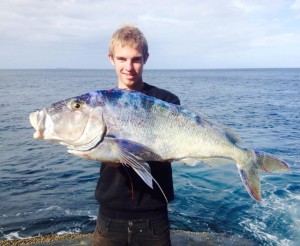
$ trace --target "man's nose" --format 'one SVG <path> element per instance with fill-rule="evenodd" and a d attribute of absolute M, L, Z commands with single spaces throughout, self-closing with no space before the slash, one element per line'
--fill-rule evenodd
<path fill-rule="evenodd" d="M 126 70 L 130 71 L 131 70 L 133 69 L 133 62 L 132 61 L 128 61 L 126 64 Z"/>

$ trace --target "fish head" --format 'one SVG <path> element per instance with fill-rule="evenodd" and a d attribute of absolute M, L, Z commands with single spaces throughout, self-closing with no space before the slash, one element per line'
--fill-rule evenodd
<path fill-rule="evenodd" d="M 59 144 L 66 145 L 69 149 L 84 150 L 88 150 L 96 146 L 102 139 L 105 133 L 106 129 L 101 107 L 95 106 L 93 95 L 88 93 L 81 96 L 71 98 L 55 103 L 48 107 L 36 112 L 32 112 L 29 117 L 31 125 L 34 127 L 35 131 L 33 137 L 37 139 L 41 139 L 61 143 Z"/>

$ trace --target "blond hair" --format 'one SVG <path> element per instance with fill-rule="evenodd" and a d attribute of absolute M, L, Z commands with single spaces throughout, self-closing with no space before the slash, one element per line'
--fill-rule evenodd
<path fill-rule="evenodd" d="M 128 24 L 127 24 L 115 31 L 115 32 L 112 36 L 109 46 L 109 54 L 110 56 L 114 56 L 114 48 L 116 45 L 120 45 L 123 47 L 125 46 L 136 47 L 140 46 L 142 48 L 143 56 L 144 59 L 148 57 L 148 46 L 147 41 L 142 32 L 136 27 L 132 25 Z"/>

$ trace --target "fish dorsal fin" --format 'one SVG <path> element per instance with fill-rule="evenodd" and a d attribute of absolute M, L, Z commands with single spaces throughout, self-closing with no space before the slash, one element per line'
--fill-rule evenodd
<path fill-rule="evenodd" d="M 239 136 L 232 130 L 229 128 L 225 126 L 223 126 L 223 130 L 225 133 L 226 138 L 231 142 L 234 144 L 242 142 L 241 141 L 241 140 Z"/>
<path fill-rule="evenodd" d="M 224 135 L 228 141 L 229 141 L 234 144 L 242 142 L 239 136 L 231 129 L 229 127 L 222 124 L 214 121 L 210 119 L 206 119 L 211 125 L 212 127 L 216 129 Z"/>

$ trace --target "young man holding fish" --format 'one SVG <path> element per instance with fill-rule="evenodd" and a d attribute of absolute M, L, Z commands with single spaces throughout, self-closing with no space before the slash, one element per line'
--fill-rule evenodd
<path fill-rule="evenodd" d="M 166 160 L 175 160 L 190 165 L 197 163 L 204 160 L 212 161 L 216 158 L 230 159 L 236 163 L 240 176 L 247 191 L 252 198 L 258 201 L 262 200 L 261 196 L 259 171 L 276 173 L 289 171 L 289 165 L 270 154 L 254 149 L 243 148 L 237 145 L 239 138 L 228 129 L 219 124 L 214 124 L 202 116 L 194 113 L 173 103 L 179 104 L 179 100 L 176 96 L 169 92 L 144 83 L 142 79 L 143 67 L 148 57 L 147 43 L 142 33 L 136 27 L 126 26 L 117 31 L 113 36 L 110 47 L 109 57 L 116 70 L 118 77 L 118 89 L 110 90 L 98 90 L 55 103 L 50 106 L 30 114 L 30 122 L 35 129 L 34 138 L 57 142 L 67 147 L 69 153 L 88 159 L 102 162 L 99 179 L 95 194 L 100 206 L 97 224 L 93 239 L 93 245 L 170 245 L 170 236 L 167 207 L 168 202 L 174 198 L 171 165 Z"/>
<path fill-rule="evenodd" d="M 120 164 L 110 163 L 105 163 L 101 165 L 100 172 L 100 177 L 96 188 L 95 195 L 100 205 L 96 228 L 93 237 L 93 245 L 139 245 L 148 246 L 171 245 L 169 224 L 168 217 L 167 203 L 174 199 L 172 172 L 170 163 L 160 162 L 149 162 L 152 175 L 162 189 L 162 192 L 156 183 L 152 189 L 139 177 L 133 169 Z M 118 79 L 118 88 L 122 89 L 139 91 L 147 95 L 152 96 L 170 103 L 180 104 L 179 98 L 170 92 L 150 85 L 144 82 L 142 78 L 143 68 L 149 56 L 147 42 L 142 32 L 134 26 L 126 25 L 115 32 L 112 37 L 109 48 L 109 58 L 115 69 Z"/>

